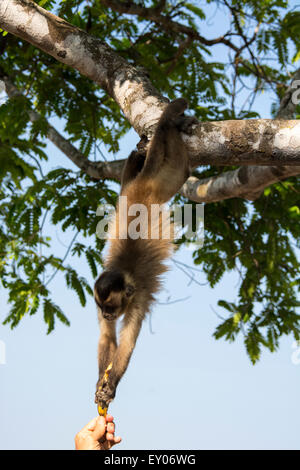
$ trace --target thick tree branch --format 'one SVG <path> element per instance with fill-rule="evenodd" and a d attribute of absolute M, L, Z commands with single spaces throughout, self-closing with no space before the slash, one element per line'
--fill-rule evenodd
<path fill-rule="evenodd" d="M 92 37 L 39 7 L 29 0 L 2 0 L 0 7 L 0 25 L 9 31 L 23 38 L 67 64 L 77 69 L 98 83 L 114 97 L 129 120 L 140 134 L 151 135 L 164 104 L 159 94 L 152 86 L 147 77 L 129 65 L 98 39 Z M 248 164 L 257 160 L 261 164 L 289 162 L 296 164 L 299 157 L 299 121 L 280 122 L 260 120 L 258 121 L 227 121 L 223 123 L 202 123 L 197 126 L 191 137 L 185 136 L 191 155 L 191 162 L 195 168 L 200 164 Z M 183 195 L 196 201 L 210 202 L 232 197 L 243 197 L 253 200 L 263 188 L 281 179 L 297 174 L 300 170 L 299 166 L 275 168 L 253 167 L 249 166 L 211 178 L 201 180 L 191 177 L 180 191 Z M 83 171 L 96 179 L 113 179 L 120 180 L 124 160 L 109 162 L 92 162 L 87 159 L 69 142 L 49 124 L 48 138 L 59 148 Z M 40 117 L 35 111 L 31 111 L 30 118 L 33 122 Z M 10 86 L 7 81 L 8 94 Z M 26 29 L 22 26 L 26 23 Z"/>
<path fill-rule="evenodd" d="M 226 172 L 218 176 L 200 180 L 193 176 L 189 178 L 182 188 L 180 192 L 186 198 L 199 202 L 215 202 L 229 198 L 240 197 L 251 200 L 257 198 L 265 187 L 288 177 L 300 173 L 300 167 L 295 166 L 287 167 L 268 167 L 246 166 L 234 171 Z M 52 126 L 48 122 L 48 131 L 47 136 L 51 142 L 55 145 L 79 168 L 94 179 L 112 179 L 120 181 L 125 160 L 118 160 L 110 162 L 92 162 L 85 157 L 75 146 L 66 139 Z M 21 95 L 21 91 L 18 90 L 6 76 L 2 77 L 6 86 L 6 92 L 10 98 Z M 29 113 L 30 120 L 34 122 L 42 117 L 36 112 L 32 110 Z"/>
<path fill-rule="evenodd" d="M 167 100 L 164 100 L 153 86 L 144 72 L 128 64 L 123 58 L 119 56 L 108 46 L 97 38 L 90 35 L 40 7 L 31 0 L 0 0 L 0 27 L 9 32 L 29 42 L 61 62 L 77 70 L 101 86 L 117 103 L 127 119 L 139 134 L 151 135 Z"/>
<path fill-rule="evenodd" d="M 257 199 L 260 195 L 264 188 L 289 177 L 294 176 L 300 173 L 300 166 L 278 167 L 269 167 L 250 166 L 246 167 L 242 167 L 236 170 L 225 172 L 223 174 L 205 179 L 199 179 L 195 177 L 190 177 L 181 189 L 181 194 L 191 200 L 198 202 L 204 202 L 208 203 L 221 201 L 227 199 L 237 197 L 252 200 Z"/>
<path fill-rule="evenodd" d="M 277 120 L 259 119 L 257 120 L 232 120 L 220 122 L 213 122 L 199 123 L 193 130 L 192 136 L 183 136 L 189 152 L 191 166 L 195 168 L 196 166 L 209 164 L 214 165 L 253 165 L 253 164 L 265 166 L 272 165 L 300 165 L 300 121 L 294 120 L 285 121 Z"/>
<path fill-rule="evenodd" d="M 113 97 L 139 135 L 151 137 L 158 119 L 165 105 L 164 100 L 143 73 L 128 64 L 105 44 L 45 10 L 30 0 L 2 0 L 0 4 L 0 27 L 32 43 L 60 61 L 73 67 L 99 84 Z M 250 121 L 230 121 L 209 123 L 200 123 L 194 127 L 192 135 L 184 137 L 190 156 L 193 168 L 203 164 L 222 165 L 252 165 L 300 165 L 300 122 L 294 121 L 248 120 Z"/>
<path fill-rule="evenodd" d="M 181 190 L 181 194 L 196 202 L 215 202 L 229 198 L 236 197 L 240 197 L 251 200 L 257 199 L 261 194 L 264 188 L 286 178 L 300 174 L 300 166 L 265 167 L 253 166 L 246 166 L 233 171 L 225 172 L 218 176 L 200 180 L 194 177 L 189 178 Z M 279 119 L 284 118 L 289 119 L 293 118 L 297 107 L 296 100 L 292 98 L 295 90 L 293 86 L 293 82 L 300 79 L 300 68 L 294 75 L 291 83 L 281 101 L 279 109 L 276 118 Z"/>

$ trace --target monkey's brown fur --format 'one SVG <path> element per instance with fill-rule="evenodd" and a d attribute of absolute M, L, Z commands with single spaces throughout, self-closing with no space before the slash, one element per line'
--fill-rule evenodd
<path fill-rule="evenodd" d="M 96 282 L 94 291 L 101 331 L 98 350 L 99 360 L 99 380 L 97 385 L 96 400 L 102 408 L 106 408 L 115 395 L 116 388 L 127 367 L 145 315 L 149 310 L 161 283 L 160 277 L 167 269 L 164 262 L 172 253 L 171 235 L 165 238 L 161 215 L 155 222 L 160 230 L 158 239 L 150 238 L 150 230 L 145 229 L 149 238 L 131 239 L 128 233 L 128 227 L 133 218 L 129 216 L 127 223 L 119 221 L 120 206 L 118 205 L 114 224 L 110 231 L 117 230 L 115 239 L 111 236 L 109 253 L 105 262 L 105 270 Z M 127 196 L 127 205 L 129 209 L 132 204 L 143 204 L 148 210 L 147 220 L 142 221 L 151 224 L 151 205 L 166 203 L 183 185 L 189 174 L 188 155 L 179 130 L 194 122 L 193 118 L 182 117 L 187 105 L 186 99 L 177 99 L 168 105 L 160 119 L 154 136 L 151 142 L 145 158 L 138 152 L 132 152 L 127 161 L 123 172 L 121 196 Z M 110 361 L 113 365 L 107 383 L 101 391 L 97 388 Z M 123 323 L 118 345 L 116 334 L 116 319 L 124 313 Z M 125 239 L 118 238 L 119 229 L 126 235 Z"/>

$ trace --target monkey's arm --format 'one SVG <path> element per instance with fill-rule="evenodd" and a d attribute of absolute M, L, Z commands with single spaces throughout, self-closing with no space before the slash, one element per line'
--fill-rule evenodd
<path fill-rule="evenodd" d="M 106 408 L 113 399 L 115 395 L 116 389 L 119 382 L 126 370 L 136 343 L 137 338 L 141 328 L 142 320 L 140 312 L 134 310 L 129 317 L 125 317 L 123 327 L 120 334 L 120 341 L 112 362 L 112 368 L 110 371 L 107 382 L 104 385 L 102 389 L 96 392 L 96 401 L 100 404 L 102 408 Z"/>
<path fill-rule="evenodd" d="M 128 158 L 127 159 L 122 175 L 121 188 L 121 193 L 125 186 L 126 185 L 135 178 L 142 169 L 145 161 L 145 155 L 137 151 L 132 151 Z"/>
<path fill-rule="evenodd" d="M 99 375 L 99 379 L 97 385 L 97 391 L 101 380 L 108 366 L 113 360 L 117 347 L 116 332 L 116 328 L 115 321 L 108 321 L 103 318 L 100 313 L 100 337 L 98 347 L 98 355 Z"/>

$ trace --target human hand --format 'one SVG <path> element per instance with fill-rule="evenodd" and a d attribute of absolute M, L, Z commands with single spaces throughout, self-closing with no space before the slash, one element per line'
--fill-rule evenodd
<path fill-rule="evenodd" d="M 111 415 L 107 415 L 106 418 L 99 416 L 91 420 L 81 431 L 76 434 L 75 439 L 75 446 L 76 450 L 109 450 L 113 446 L 121 442 L 121 438 L 114 435 L 115 431 L 115 426 L 113 420 L 114 419 Z"/>

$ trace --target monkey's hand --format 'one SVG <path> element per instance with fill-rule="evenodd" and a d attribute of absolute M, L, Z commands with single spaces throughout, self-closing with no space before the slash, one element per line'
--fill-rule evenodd
<path fill-rule="evenodd" d="M 114 384 L 110 383 L 110 379 L 109 381 L 105 383 L 104 384 L 102 379 L 98 382 L 95 397 L 95 403 L 97 403 L 103 410 L 107 409 L 111 401 L 114 399 L 116 391 L 116 387 Z"/>
<path fill-rule="evenodd" d="M 98 405 L 98 410 L 100 415 L 105 415 L 109 404 L 113 399 L 115 395 L 116 386 L 116 382 L 110 374 L 112 369 L 112 363 L 110 363 L 106 369 L 103 375 L 98 381 L 96 389 L 95 401 Z"/>

